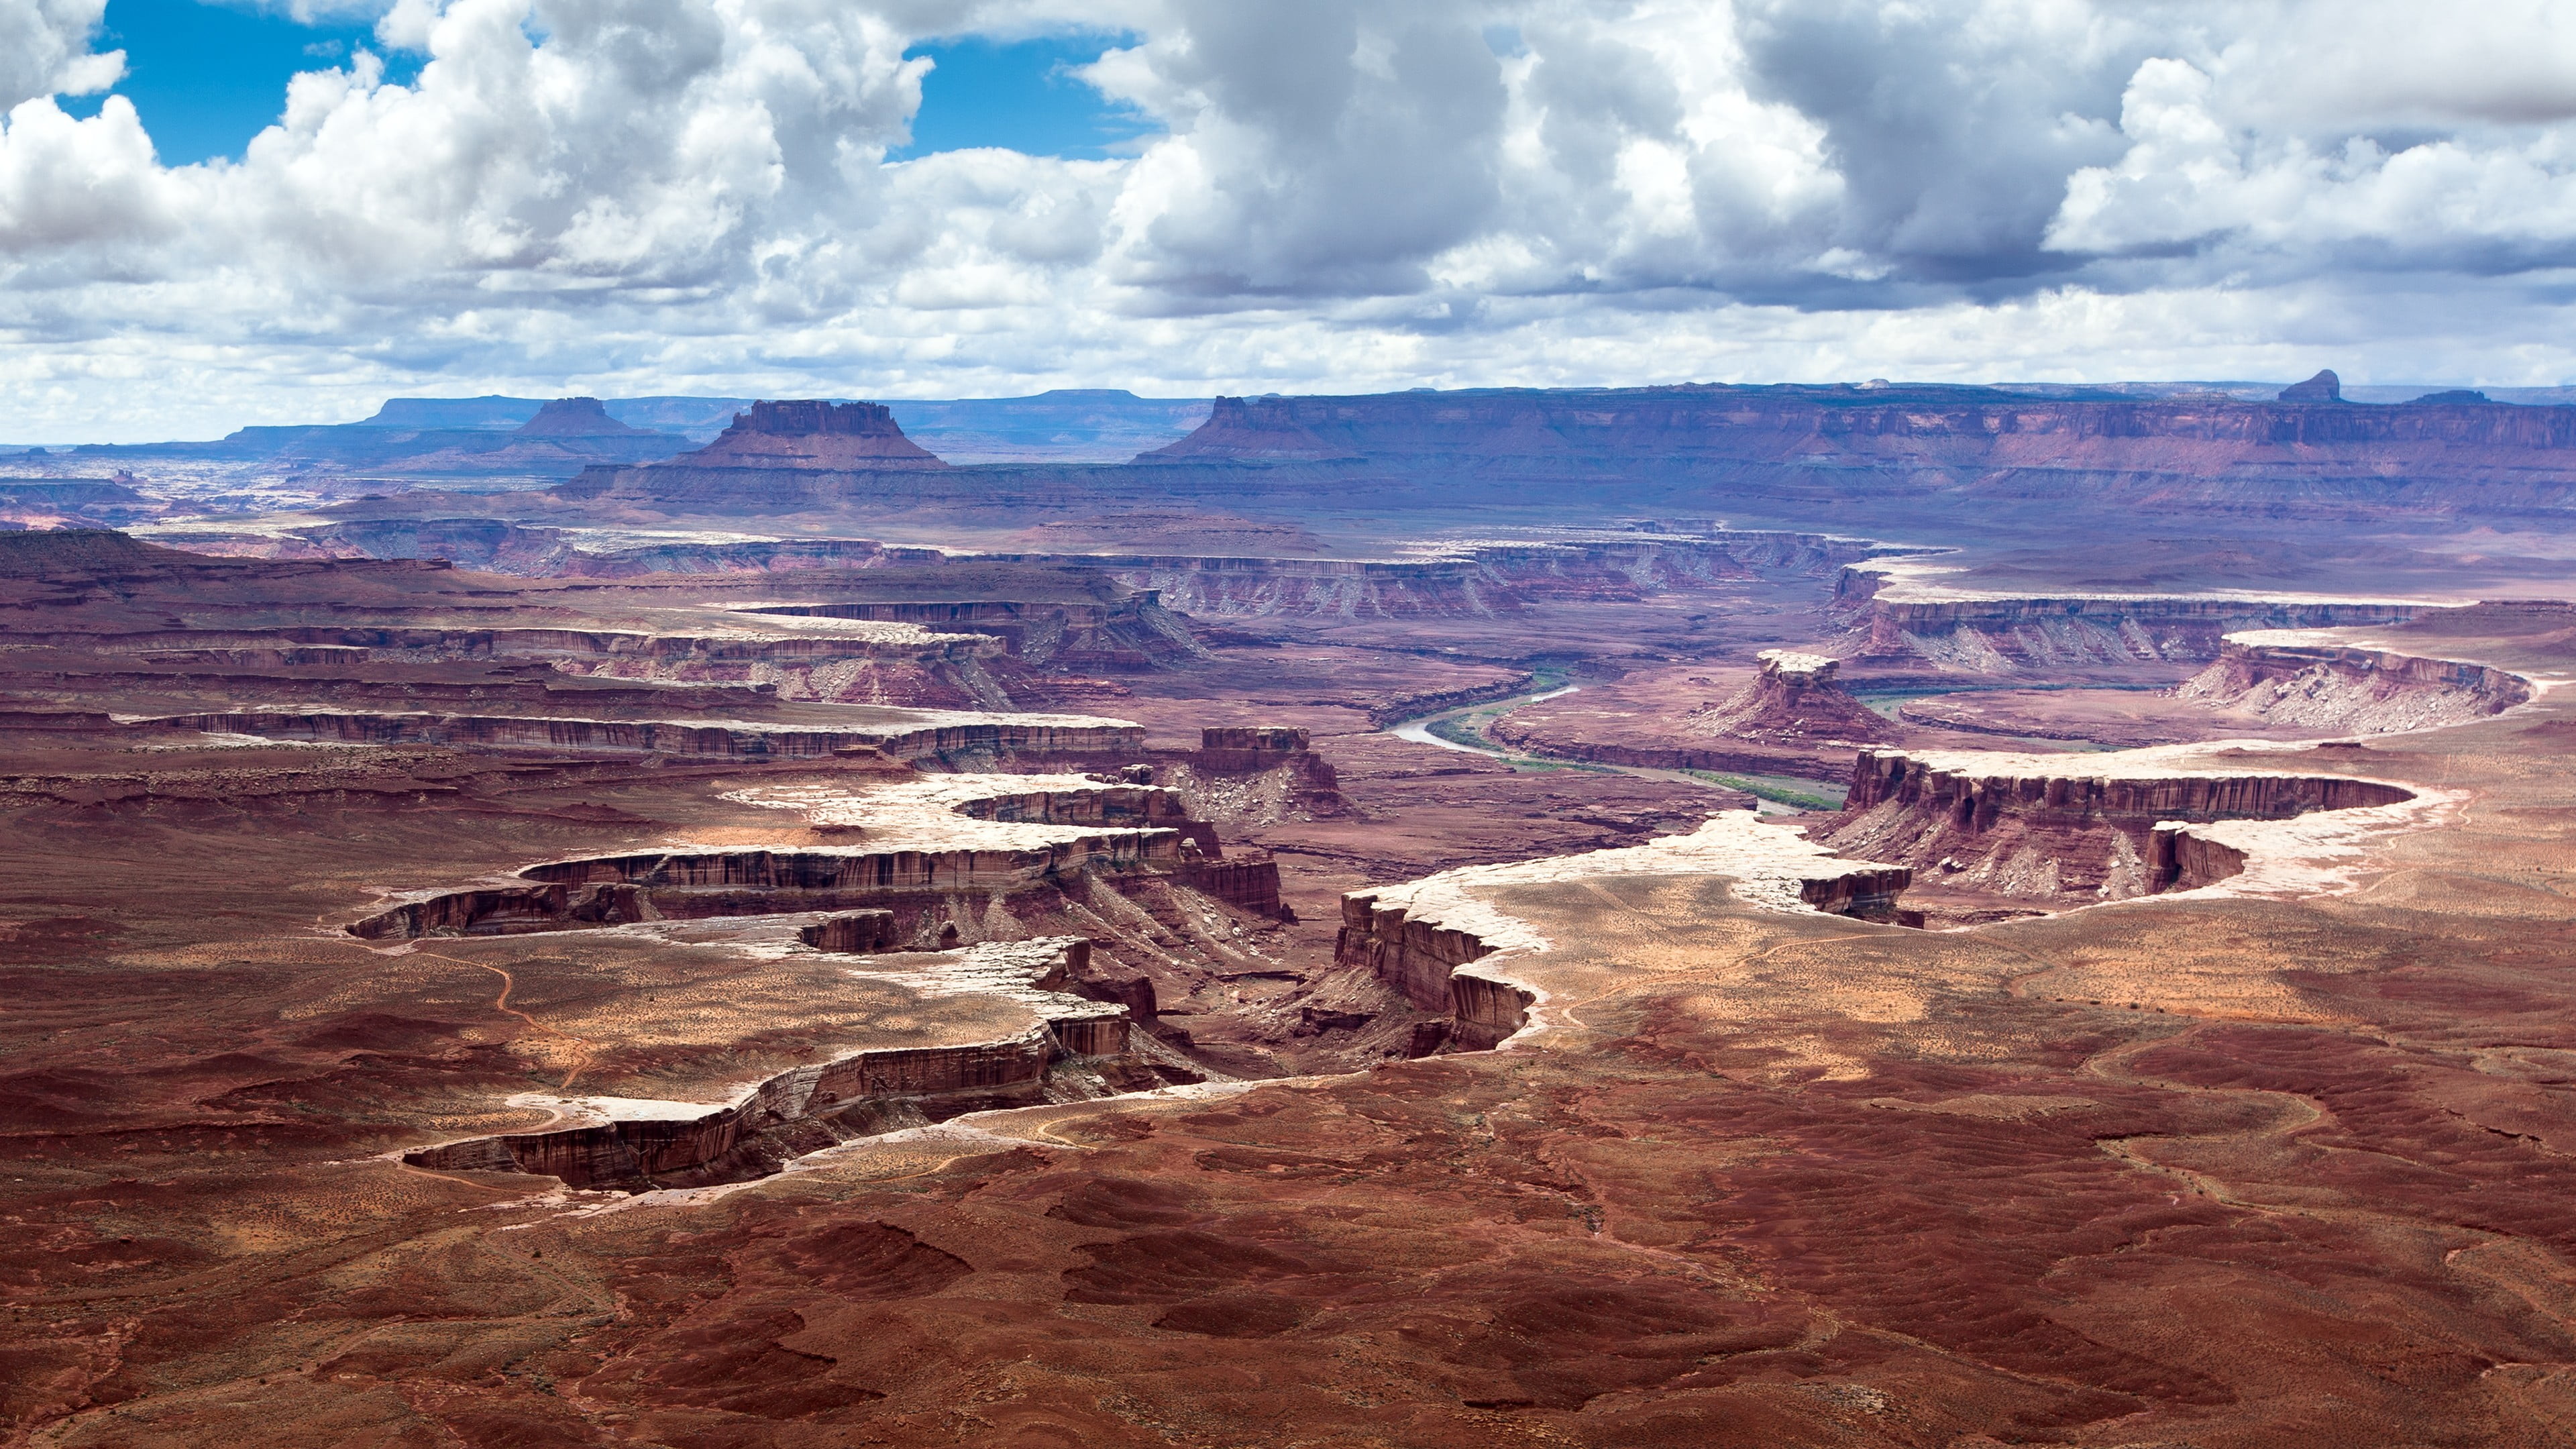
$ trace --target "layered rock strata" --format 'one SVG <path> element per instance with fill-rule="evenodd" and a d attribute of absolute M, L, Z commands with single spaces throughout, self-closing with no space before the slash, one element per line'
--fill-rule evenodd
<path fill-rule="evenodd" d="M 1006 655 L 1024 666 L 1134 674 L 1176 667 L 1207 657 L 1184 623 L 1163 606 L 1154 590 L 1113 590 L 1094 601 L 940 600 L 750 604 L 741 610 L 762 616 L 907 624 L 925 630 L 970 632 L 1000 640 Z"/>
<path fill-rule="evenodd" d="M 1608 390 L 1497 390 L 1345 397 L 1221 398 L 1200 430 L 1138 460 L 1165 468 L 1263 469 L 1299 475 L 1394 471 L 1423 483 L 1473 480 L 1487 497 L 1573 480 L 1618 477 L 1636 492 L 1687 479 L 1705 486 L 1767 486 L 1771 506 L 1789 510 L 1865 496 L 1882 511 L 1973 501 L 2063 508 L 2071 498 L 2103 505 L 2253 515 L 2355 516 L 2375 507 L 2558 504 L 2575 495 L 2576 408 L 2430 403 L 2371 407 L 2306 396 L 2259 404 L 2221 395 L 2040 397 L 1981 387 L 1873 384 L 1861 386 L 1689 386 Z"/>
<path fill-rule="evenodd" d="M 1595 540 L 1473 544 L 1442 549 L 1429 557 L 1373 560 L 1110 555 L 1088 560 L 1130 586 L 1153 589 L 1168 606 L 1196 618 L 1224 620 L 1485 617 L 1518 613 L 1533 603 L 1552 600 L 1631 601 L 1677 587 L 1751 578 L 1760 573 L 1819 573 L 1887 550 L 1858 540 L 1786 532 L 1714 530 L 1703 536 L 1630 536 Z"/>
<path fill-rule="evenodd" d="M 563 1104 L 595 1120 L 583 1125 L 476 1139 L 405 1153 L 404 1163 L 434 1170 L 515 1172 L 556 1177 L 572 1188 L 603 1187 L 635 1191 L 743 1180 L 773 1173 L 787 1160 L 855 1137 L 998 1107 L 1033 1105 L 1047 1097 L 1049 1066 L 1068 1057 L 1116 1056 L 1129 1048 L 1125 1007 L 1088 1000 L 1065 991 L 1088 963 L 1089 942 L 1071 938 L 975 946 L 928 968 L 928 975 L 953 977 L 948 986 L 1011 995 L 1041 1019 L 1026 1032 L 1006 1039 L 921 1048 L 857 1051 L 778 1073 L 727 1105 L 689 1110 L 692 1104 L 592 1100 Z"/>
<path fill-rule="evenodd" d="M 1237 827 L 1274 825 L 1287 820 L 1329 818 L 1349 813 L 1334 766 L 1312 751 L 1307 730 L 1282 727 L 1213 727 L 1202 730 L 1201 747 L 1195 751 L 1153 751 L 1149 768 L 1152 778 L 1181 795 L 1191 815 Z M 1199 843 L 1212 859 L 1219 854 L 1213 835 Z"/>
<path fill-rule="evenodd" d="M 1010 756 L 1119 757 L 1141 752 L 1144 731 L 1133 724 L 1081 716 L 1018 715 L 999 718 L 917 711 L 924 723 L 861 730 L 739 721 L 618 720 L 552 717 L 376 712 L 353 710 L 270 710 L 186 714 L 139 719 L 134 722 L 223 734 L 360 744 L 429 743 L 471 748 L 605 752 L 778 759 L 822 758 L 856 745 L 904 762 L 983 763 Z"/>
<path fill-rule="evenodd" d="M 1839 579 L 1834 610 L 1851 624 L 1847 661 L 1881 677 L 1901 674 L 1909 665 L 1940 674 L 2013 675 L 2036 670 L 2054 672 L 2149 662 L 2196 662 L 2215 660 L 2228 633 L 2251 629 L 2299 629 L 2402 622 L 2424 611 L 2424 606 L 2401 602 L 2317 600 L 2308 601 L 2185 595 L 2014 596 L 1957 594 L 1908 582 L 1892 584 L 1884 573 L 1848 567 Z"/>
<path fill-rule="evenodd" d="M 1777 745 L 1798 746 L 1820 743 L 1863 743 L 1887 739 L 1893 732 L 1888 722 L 1842 688 L 1836 678 L 1841 661 L 1824 655 L 1774 649 L 1760 652 L 1757 678 L 1732 697 L 1689 713 L 1683 726 L 1688 732 Z"/>
<path fill-rule="evenodd" d="M 1551 943 L 1489 901 L 1488 894 L 1499 887 L 1570 882 L 1617 875 L 1705 875 L 1725 877 L 1735 898 L 1761 909 L 1843 915 L 1884 922 L 1898 918 L 1897 898 L 1912 877 L 1906 867 L 1835 858 L 1821 845 L 1738 812 L 1712 818 L 1691 835 L 1664 837 L 1644 845 L 1503 865 L 1460 868 L 1403 885 L 1345 893 L 1335 951 L 1338 964 L 1371 972 L 1423 1012 L 1446 1012 L 1449 1024 L 1416 1036 L 1421 1049 L 1490 1047 L 1526 1028 L 1543 994 L 1500 957 L 1542 954 Z"/>
<path fill-rule="evenodd" d="M 350 924 L 350 933 L 369 940 L 400 940 L 432 935 L 497 935 L 617 926 L 636 922 L 861 910 L 884 914 L 886 922 L 864 928 L 884 945 L 934 935 L 958 896 L 1008 897 L 1055 887 L 1082 877 L 1162 876 L 1258 914 L 1284 919 L 1276 861 L 1264 855 L 1223 860 L 1201 823 L 1189 820 L 1178 792 L 1150 786 L 1107 786 L 1075 776 L 1029 777 L 932 776 L 853 792 L 830 785 L 776 785 L 731 792 L 740 803 L 799 812 L 824 832 L 858 831 L 866 843 L 846 846 L 675 848 L 538 863 L 516 873 L 531 885 L 479 887 L 400 902 Z"/>
<path fill-rule="evenodd" d="M 895 467 L 941 469 L 948 465 L 907 438 L 886 407 L 868 402 L 838 403 L 815 400 L 757 401 L 705 447 L 672 460 L 671 466 Z"/>
<path fill-rule="evenodd" d="M 2184 825 L 2231 820 L 2276 821 L 2313 813 L 2368 809 L 2413 801 L 2418 792 L 2392 783 L 2346 776 L 2177 768 L 2173 751 L 2144 750 L 2113 755 L 1914 754 L 1864 750 L 1856 764 L 1844 814 L 1822 828 L 1833 848 L 1906 862 L 1924 884 L 2057 903 L 2125 899 L 2171 889 L 2187 875 L 2202 885 L 2230 866 L 2222 855 L 2184 841 Z"/>
<path fill-rule="evenodd" d="M 2217 662 L 2175 689 L 2179 699 L 2279 723 L 2356 734 L 2374 734 L 2461 724 L 2499 713 L 2532 698 L 2532 685 L 2519 675 L 2478 663 L 2430 658 L 2335 642 L 2304 631 L 2245 631 L 2225 637 Z"/>
<path fill-rule="evenodd" d="M 897 916 L 893 911 L 872 909 L 836 913 L 798 930 L 798 941 L 819 951 L 844 954 L 861 954 L 895 949 L 900 939 Z"/>

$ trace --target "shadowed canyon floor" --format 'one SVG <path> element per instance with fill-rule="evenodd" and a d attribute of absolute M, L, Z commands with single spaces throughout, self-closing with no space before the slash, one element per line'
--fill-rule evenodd
<path fill-rule="evenodd" d="M 792 565 L 676 549 L 610 567 L 495 534 L 473 563 L 178 553 L 105 532 L 0 534 L 0 1424 L 24 1445 L 1787 1445 L 1988 1446 L 2576 1445 L 2575 780 L 2576 608 L 2370 594 L 2345 574 L 2293 595 L 2121 577 L 2092 587 L 1990 550 L 1935 581 L 1865 541 L 1635 521 L 1547 539 L 1442 543 L 1436 559 L 1189 550 L 999 555 L 842 535 Z M 1257 407 L 1218 422 L 1334 439 L 1323 423 Z M 896 455 L 882 417 L 830 447 Z"/>

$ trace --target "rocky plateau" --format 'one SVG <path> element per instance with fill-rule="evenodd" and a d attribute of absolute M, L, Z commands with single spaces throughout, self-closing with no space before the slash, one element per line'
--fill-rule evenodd
<path fill-rule="evenodd" d="M 35 1446 L 366 1445 L 1870 1446 L 1911 1449 L 2576 1445 L 2576 782 L 2576 620 L 2553 537 L 2576 480 L 2576 410 L 2474 402 L 2346 403 L 2329 375 L 2267 402 L 2080 389 L 1713 386 L 1171 401 L 1086 393 L 972 404 L 742 399 L 397 399 L 364 424 L 12 461 L 1 505 L 0 627 L 0 1443 Z"/>

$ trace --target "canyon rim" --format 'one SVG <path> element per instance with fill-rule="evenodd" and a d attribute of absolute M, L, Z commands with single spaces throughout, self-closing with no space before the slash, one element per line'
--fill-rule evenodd
<path fill-rule="evenodd" d="M 837 6 L 462 0 L 323 6 L 0 0 L 0 475 L 0 1447 L 35 1449 L 982 1446 L 2077 1449 L 2576 1447 L 2576 362 L 2565 346 L 2576 35 L 2554 8 L 2026 4 Z"/>

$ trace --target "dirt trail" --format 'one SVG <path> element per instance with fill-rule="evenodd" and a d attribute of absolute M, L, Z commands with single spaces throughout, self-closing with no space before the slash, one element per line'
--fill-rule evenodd
<path fill-rule="evenodd" d="M 572 1043 L 576 1053 L 574 1064 L 559 1085 L 559 1090 L 570 1088 L 581 1073 L 595 1061 L 599 1050 L 596 1044 L 586 1039 L 543 1023 L 531 1015 L 507 1004 L 516 984 L 510 973 L 503 968 L 427 951 L 418 951 L 421 956 L 489 972 L 501 978 L 502 987 L 492 1006 L 495 1010 L 517 1018 L 538 1033 Z"/>

